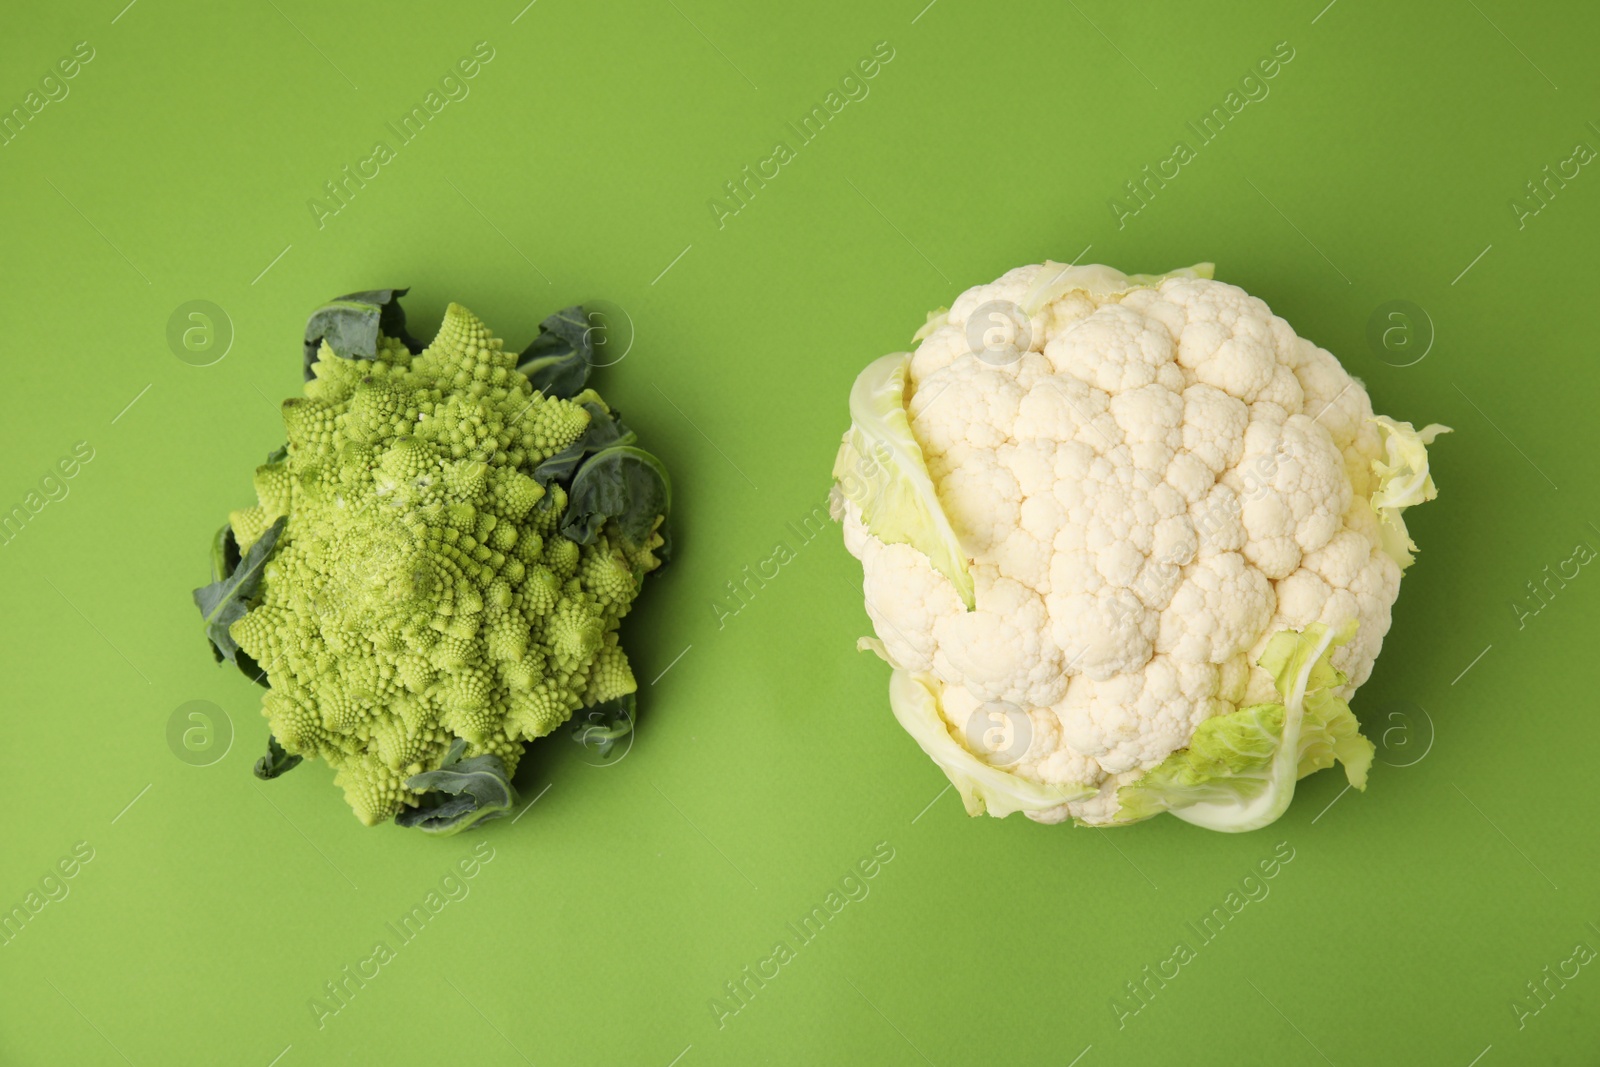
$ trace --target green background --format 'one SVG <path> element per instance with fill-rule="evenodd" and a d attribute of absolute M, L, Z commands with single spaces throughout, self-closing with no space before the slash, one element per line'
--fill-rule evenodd
<path fill-rule="evenodd" d="M 1400 11 L 1372 0 L 1226 6 L 899 0 L 764 6 L 705 0 L 377 5 L 275 0 L 242 6 L 116 1 L 32 8 L 0 34 L 0 105 L 9 110 L 80 40 L 96 55 L 0 154 L 4 395 L 0 510 L 19 504 L 80 440 L 95 456 L 0 552 L 6 744 L 0 908 L 21 904 L 78 841 L 94 856 L 0 953 L 0 1063 L 13 1064 L 629 1063 L 1446 1064 L 1594 1063 L 1600 978 L 1591 965 L 1535 1001 L 1525 986 L 1600 938 L 1592 639 L 1600 619 L 1600 581 L 1586 569 L 1540 604 L 1525 585 L 1600 539 L 1595 492 L 1594 248 L 1600 179 L 1586 167 L 1521 224 L 1509 202 L 1581 142 L 1600 146 L 1595 16 L 1573 2 L 1528 13 L 1506 0 L 1467 0 Z M 1109 833 L 972 819 L 888 712 L 885 665 L 851 648 L 866 627 L 857 568 L 832 528 L 806 543 L 792 531 L 823 501 L 852 376 L 962 290 L 1023 263 L 1080 256 L 1139 272 L 1209 260 L 1364 378 L 1380 412 L 1456 428 L 1433 449 L 1440 499 L 1408 517 L 1423 554 L 1408 576 L 1382 660 L 1354 704 L 1382 756 L 1364 796 L 1318 774 L 1275 827 L 1235 838 L 1165 819 Z M 625 760 L 597 768 L 562 734 L 535 747 L 518 777 L 529 813 L 450 840 L 357 824 L 319 763 L 267 784 L 249 775 L 266 735 L 254 687 L 208 657 L 188 590 L 206 579 L 206 541 L 229 509 L 250 502 L 249 471 L 282 438 L 275 403 L 298 389 L 303 316 L 333 293 L 398 283 L 421 334 L 457 299 L 518 347 L 561 305 L 605 298 L 632 320 L 635 344 L 599 384 L 674 473 L 678 559 L 650 584 L 624 635 L 643 684 L 641 726 Z M 322 229 L 306 204 L 482 40 L 495 58 Z M 482 841 L 493 861 L 322 1028 L 309 1004 Z M 878 846 L 894 859 L 723 1026 L 710 1003 Z M 1126 990 L 1283 843 L 1294 859 L 1135 1015 Z M 168 317 L 192 299 L 224 308 L 234 339 L 219 363 L 192 367 L 168 348 Z M 195 767 L 168 748 L 168 720 L 193 699 L 217 704 L 233 744 Z M 786 129 L 885 40 L 894 57 L 809 145 Z M 1189 129 L 1283 40 L 1295 58 L 1205 147 Z M 782 139 L 796 156 L 721 227 L 707 201 Z M 1121 225 L 1109 200 L 1183 139 L 1197 156 Z M 724 588 L 782 541 L 796 555 L 733 616 Z M 1404 359 L 1368 342 L 1368 320 L 1396 299 L 1420 306 L 1391 338 Z"/>

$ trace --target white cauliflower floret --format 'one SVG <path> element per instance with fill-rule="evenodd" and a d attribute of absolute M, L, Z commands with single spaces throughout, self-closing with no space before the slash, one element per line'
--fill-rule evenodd
<path fill-rule="evenodd" d="M 1287 577 L 1298 565 L 1302 553 L 1322 547 L 1340 529 L 1352 495 L 1342 457 L 1324 431 L 1310 419 L 1298 413 L 1279 423 L 1274 411 L 1266 417 L 1252 420 L 1245 432 L 1244 449 L 1239 465 L 1223 474 L 1220 481 L 1234 490 L 1242 504 L 1242 520 L 1248 537 L 1243 552 L 1269 578 Z"/>
<path fill-rule="evenodd" d="M 1004 465 L 998 451 L 960 446 L 943 456 L 945 463 L 933 462 L 931 470 L 945 472 L 938 480 L 940 502 L 963 545 L 988 554 L 1011 538 L 1020 523 L 1022 498 L 1016 478 Z"/>
<path fill-rule="evenodd" d="M 1168 392 L 1181 390 L 1184 383 L 1183 371 L 1172 363 L 1173 339 L 1163 326 L 1135 310 L 1107 303 L 1087 317 L 1077 321 L 1045 346 L 1044 353 L 1058 373 L 1069 374 L 1109 395 L 1159 382 Z"/>
<path fill-rule="evenodd" d="M 880 541 L 855 503 L 844 504 L 845 544 L 863 563 L 867 608 L 887 659 L 898 669 L 926 674 L 948 734 L 965 749 L 1025 781 L 1058 788 L 1068 800 L 1017 805 L 1038 821 L 1112 822 L 1118 814 L 1117 791 L 1186 746 L 1200 723 L 1242 707 L 1282 700 L 1269 673 L 1254 665 L 1275 633 L 1321 625 L 1356 633 L 1332 652 L 1332 665 L 1348 676 L 1341 698 L 1366 681 L 1387 630 L 1402 568 L 1371 501 L 1385 449 L 1366 391 L 1329 353 L 1301 338 L 1260 300 L 1199 270 L 1132 280 L 1105 267 L 1025 266 L 960 295 L 949 310 L 932 315 L 906 365 L 905 426 L 948 523 L 945 560 L 964 561 L 972 590 L 967 604 L 947 561 L 942 572 L 902 534 Z M 1028 325 L 1007 360 L 979 339 L 990 320 Z M 1003 760 L 979 743 L 1000 706 L 1008 738 Z"/>
<path fill-rule="evenodd" d="M 926 556 L 905 544 L 884 544 L 865 532 L 856 504 L 847 503 L 844 518 L 847 545 L 859 545 L 864 568 L 864 596 L 867 611 L 893 665 L 906 669 L 932 671 L 935 647 L 934 626 L 939 619 L 961 614 L 962 602 L 950 582 L 934 571 Z"/>
<path fill-rule="evenodd" d="M 970 354 L 970 350 L 963 327 L 948 322 L 938 326 L 919 345 L 910 366 L 912 380 L 919 383 L 950 366 L 958 357 Z"/>
<path fill-rule="evenodd" d="M 970 354 L 958 359 L 948 367 L 930 376 L 911 398 L 910 414 L 924 452 L 931 456 L 941 455 L 964 443 L 977 449 L 992 450 L 1008 440 L 1024 391 L 1011 376 Z"/>
<path fill-rule="evenodd" d="M 1165 612 L 1161 614 L 1156 650 L 1187 662 L 1220 663 L 1251 647 L 1271 617 L 1275 606 L 1275 593 L 1269 580 L 1237 552 L 1206 553 L 1185 570 L 1184 580 Z"/>
<path fill-rule="evenodd" d="M 1030 706 L 1049 706 L 1066 689 L 1067 675 L 1062 671 L 1061 653 L 1047 633 L 1048 614 L 1041 598 L 1025 586 L 1004 577 L 986 583 L 979 574 L 979 609 L 943 615 L 935 620 L 933 633 L 938 647 L 934 657 L 934 672 L 949 686 L 963 685 L 979 700 L 1019 702 Z"/>
<path fill-rule="evenodd" d="M 1062 737 L 1075 750 L 1095 759 L 1104 771 L 1114 774 L 1151 765 L 1186 743 L 1195 726 L 1210 714 L 1218 676 L 1212 665 L 1158 655 L 1147 661 L 1137 673 L 1122 674 L 1100 681 L 1082 675 L 1074 678 L 1056 712 L 1062 723 Z"/>
<path fill-rule="evenodd" d="M 1244 432 L 1249 423 L 1249 409 L 1243 402 L 1210 385 L 1196 384 L 1183 391 L 1182 398 L 1184 406 L 1181 428 L 1181 447 L 1203 463 L 1215 476 L 1238 463 L 1244 444 Z"/>

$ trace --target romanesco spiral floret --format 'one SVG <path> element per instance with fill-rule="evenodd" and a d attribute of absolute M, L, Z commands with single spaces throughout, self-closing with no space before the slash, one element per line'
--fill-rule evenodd
<path fill-rule="evenodd" d="M 600 650 L 596 655 L 588 686 L 584 696 L 584 705 L 588 706 L 607 702 L 637 691 L 637 685 L 628 662 L 617 641 L 615 632 L 610 632 L 606 636 Z"/>
<path fill-rule="evenodd" d="M 229 517 L 240 551 L 246 551 L 282 517 L 287 516 L 252 608 L 227 631 L 264 672 L 270 687 L 261 704 L 273 735 L 287 753 L 327 761 L 357 817 L 369 826 L 419 803 L 406 779 L 440 767 L 458 738 L 469 757 L 494 754 L 513 771 L 526 741 L 548 734 L 584 705 L 625 695 L 638 688 L 615 631 L 656 559 L 604 528 L 591 544 L 580 545 L 561 533 L 569 495 L 560 483 L 534 478 L 537 465 L 578 442 L 592 419 L 584 405 L 536 390 L 498 338 L 468 310 L 451 303 L 433 343 L 415 357 L 401 340 L 379 334 L 374 358 L 345 359 L 323 342 L 301 397 L 283 403 L 287 451 L 255 472 L 257 503 Z"/>

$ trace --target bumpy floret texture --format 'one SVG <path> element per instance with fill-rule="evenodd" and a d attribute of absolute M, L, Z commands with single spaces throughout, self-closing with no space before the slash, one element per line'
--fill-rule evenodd
<path fill-rule="evenodd" d="M 1029 266 L 963 293 L 945 316 L 932 318 L 910 360 L 906 389 L 910 426 L 975 582 L 975 610 L 966 611 L 952 584 L 910 545 L 882 542 L 867 530 L 855 503 L 845 503 L 846 544 L 864 563 L 866 603 L 886 656 L 895 667 L 932 674 L 945 687 L 940 707 L 956 739 L 970 738 L 968 718 L 999 701 L 1025 711 L 1031 724 L 1027 749 L 1010 771 L 1035 781 L 1096 790 L 1093 795 L 1030 817 L 1105 822 L 1117 813 L 1116 791 L 1183 747 L 1202 720 L 1278 698 L 1269 675 L 1255 664 L 1272 634 L 1321 622 L 1335 629 L 1357 620 L 1356 636 L 1332 660 L 1348 679 L 1344 699 L 1367 679 L 1389 625 L 1402 567 L 1383 547 L 1372 466 L 1385 452 L 1366 391 L 1330 353 L 1305 340 L 1261 301 L 1231 284 L 1187 276 L 1109 292 L 1076 289 L 1029 308 L 1045 266 Z M 973 316 L 996 301 L 1027 308 L 1027 351 L 1001 360 L 974 343 Z"/>
<path fill-rule="evenodd" d="M 531 476 L 535 465 L 577 441 L 591 419 L 581 404 L 537 394 L 516 367 L 516 358 L 472 313 L 452 303 L 434 343 L 414 358 L 398 340 L 382 338 L 375 361 L 341 359 L 325 346 L 303 397 L 284 401 L 287 458 L 257 469 L 258 504 L 229 517 L 242 550 L 282 515 L 288 518 L 255 607 L 230 629 L 238 644 L 266 670 L 271 687 L 262 704 L 273 734 L 289 753 L 326 760 L 359 819 L 371 825 L 418 801 L 404 780 L 439 765 L 456 737 L 467 741 L 466 756 L 496 753 L 513 773 L 526 741 L 550 733 L 582 706 L 633 692 L 637 686 L 615 634 L 638 590 L 641 567 L 603 534 L 583 547 L 557 533 L 566 496 L 558 483 L 547 490 Z"/>

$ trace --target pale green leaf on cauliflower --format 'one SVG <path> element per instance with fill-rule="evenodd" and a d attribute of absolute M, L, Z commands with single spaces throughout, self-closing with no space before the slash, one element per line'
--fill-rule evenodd
<path fill-rule="evenodd" d="M 972 581 L 958 541 L 934 491 L 917 442 L 912 433 L 904 405 L 908 364 L 902 356 L 885 356 L 863 371 L 852 388 L 850 403 L 853 424 L 842 445 L 836 461 L 834 475 L 865 518 L 884 541 L 907 543 L 928 558 L 957 590 L 967 607 L 972 607 Z"/>
<path fill-rule="evenodd" d="M 1203 721 L 1188 743 L 1138 780 L 1118 790 L 1119 822 L 1134 821 L 1168 810 L 1184 821 L 1212 829 L 1242 831 L 1269 825 L 1289 807 L 1297 779 L 1341 761 L 1350 785 L 1362 791 L 1376 750 L 1362 734 L 1348 704 L 1332 693 L 1347 680 L 1328 663 L 1334 648 L 1348 640 L 1357 626 L 1353 619 L 1339 633 L 1317 622 L 1300 633 L 1280 630 L 1269 642 L 1259 664 L 1272 675 L 1282 702 L 1250 706 Z"/>
<path fill-rule="evenodd" d="M 1373 420 L 1379 429 L 1385 452 L 1384 458 L 1373 460 L 1373 470 L 1379 481 L 1379 487 L 1372 493 L 1371 505 L 1381 518 L 1381 533 L 1385 549 L 1403 569 L 1411 564 L 1418 547 L 1408 534 L 1402 514 L 1405 508 L 1434 499 L 1438 494 L 1430 475 L 1426 448 L 1439 434 L 1450 432 L 1450 428 L 1437 424 L 1431 424 L 1418 431 L 1408 422 L 1397 422 L 1385 416 L 1376 416 Z"/>

